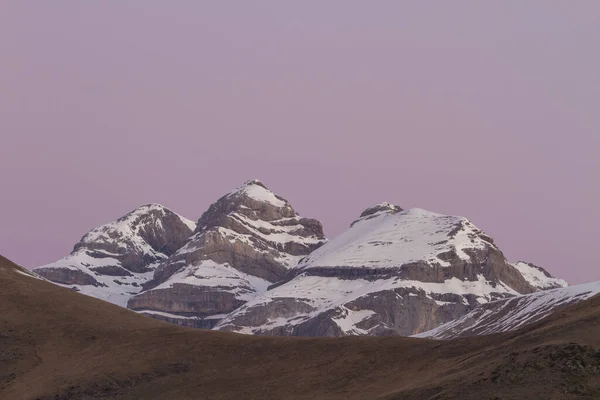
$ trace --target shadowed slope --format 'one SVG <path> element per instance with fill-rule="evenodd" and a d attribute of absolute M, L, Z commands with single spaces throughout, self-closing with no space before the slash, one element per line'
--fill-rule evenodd
<path fill-rule="evenodd" d="M 447 399 L 510 399 L 539 398 L 566 399 L 597 398 L 600 394 L 600 298 L 595 298 L 571 307 L 523 330 L 505 334 L 448 341 L 393 337 L 297 338 L 267 338 L 181 328 L 143 317 L 125 309 L 68 290 L 17 272 L 19 267 L 0 257 L 0 399 L 93 399 L 97 398 L 148 399 L 253 399 Z"/>

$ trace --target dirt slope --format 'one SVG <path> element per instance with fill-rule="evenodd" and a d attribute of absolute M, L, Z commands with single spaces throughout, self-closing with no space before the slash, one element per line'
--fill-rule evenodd
<path fill-rule="evenodd" d="M 600 298 L 595 298 L 571 307 L 523 330 L 505 334 L 448 341 L 390 337 L 302 338 L 267 338 L 182 328 L 137 315 L 132 312 L 19 273 L 20 268 L 0 256 L 0 399 L 229 399 L 600 399 Z"/>

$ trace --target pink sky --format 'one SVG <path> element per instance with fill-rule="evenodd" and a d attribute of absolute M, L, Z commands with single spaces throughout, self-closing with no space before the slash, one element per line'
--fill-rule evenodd
<path fill-rule="evenodd" d="M 366 206 L 383 201 L 467 217 L 493 237 L 510 260 L 529 260 L 574 283 L 600 279 L 597 248 L 600 237 L 600 1 L 376 1 L 135 1 L 46 1 L 2 0 L 0 18 L 0 253 L 28 267 L 47 263 L 66 255 L 85 232 L 147 202 L 159 202 L 194 220 L 217 198 L 247 179 L 258 178 L 290 201 L 300 214 L 321 219 L 329 236 L 339 234 Z"/>

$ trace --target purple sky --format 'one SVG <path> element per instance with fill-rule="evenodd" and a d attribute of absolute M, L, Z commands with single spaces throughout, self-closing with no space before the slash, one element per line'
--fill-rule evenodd
<path fill-rule="evenodd" d="M 66 255 L 85 232 L 147 202 L 159 202 L 192 219 L 197 219 L 210 203 L 248 178 L 258 178 L 290 201 L 300 214 L 321 219 L 329 236 L 339 234 L 366 206 L 383 201 L 467 217 L 493 237 L 509 259 L 531 261 L 574 283 L 600 279 L 600 266 L 597 261 L 600 227 L 600 1 L 376 1 L 133 1 L 44 1 L 2 0 L 0 20 L 0 253 L 26 266 L 45 264 Z"/>

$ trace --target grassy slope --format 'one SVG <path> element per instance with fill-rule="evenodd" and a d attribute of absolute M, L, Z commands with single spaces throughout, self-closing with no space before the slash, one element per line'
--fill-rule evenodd
<path fill-rule="evenodd" d="M 93 399 L 97 398 L 150 399 L 534 399 L 600 399 L 600 297 L 571 307 L 519 332 L 442 342 L 423 339 L 391 337 L 305 338 L 267 338 L 181 328 L 137 315 L 127 310 L 15 272 L 19 267 L 0 257 L 0 399 Z"/>

